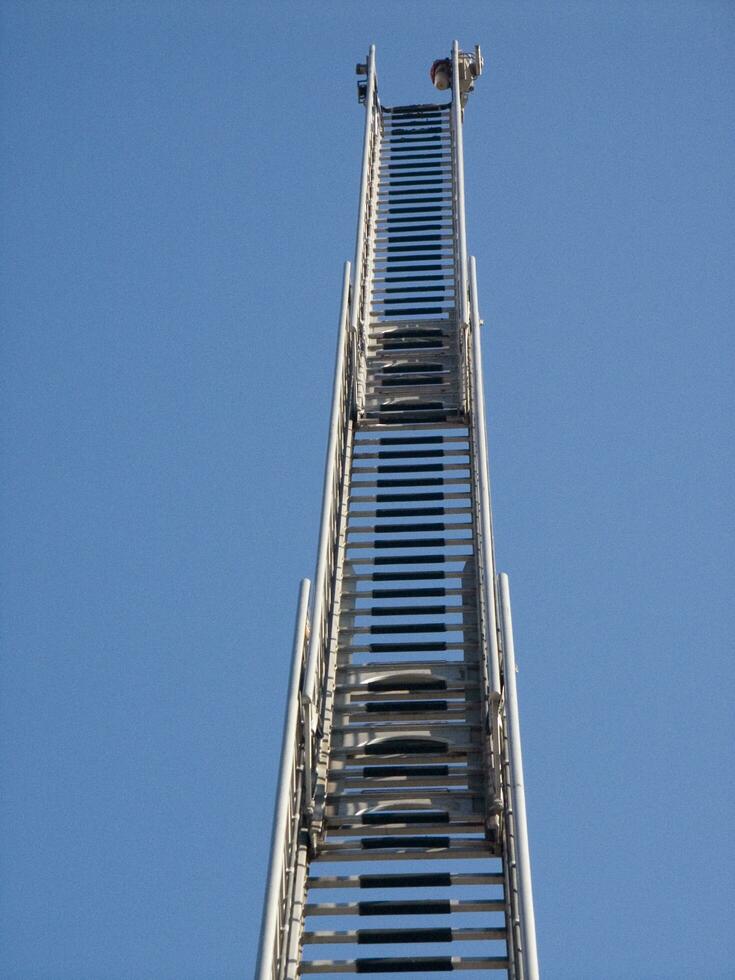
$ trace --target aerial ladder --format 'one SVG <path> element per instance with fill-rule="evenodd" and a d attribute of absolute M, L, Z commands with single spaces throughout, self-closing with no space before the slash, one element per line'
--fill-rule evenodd
<path fill-rule="evenodd" d="M 299 594 L 256 980 L 291 980 L 306 976 L 443 974 L 458 970 L 537 980 L 538 972 L 508 576 L 496 574 L 491 516 L 478 297 L 474 259 L 467 257 L 462 127 L 466 103 L 484 64 L 479 47 L 465 54 L 454 41 L 450 57 L 435 61 L 431 73 L 435 87 L 451 96 L 447 102 L 386 107 L 379 101 L 374 46 L 358 69 L 358 100 L 366 107 L 355 265 L 345 264 L 315 583 L 303 579 Z"/>

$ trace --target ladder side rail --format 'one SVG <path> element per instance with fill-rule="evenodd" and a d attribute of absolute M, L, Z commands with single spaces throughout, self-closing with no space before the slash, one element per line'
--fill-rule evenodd
<path fill-rule="evenodd" d="M 304 733 L 301 722 L 299 698 L 303 672 L 309 624 L 308 611 L 311 584 L 308 579 L 303 579 L 300 584 L 293 642 L 292 658 L 280 759 L 278 784 L 275 803 L 270 854 L 256 974 L 256 980 L 277 980 L 282 951 L 286 946 L 284 934 L 294 867 L 295 849 L 298 837 L 299 803 L 302 788 Z"/>
<path fill-rule="evenodd" d="M 472 353 L 469 359 L 471 376 L 473 429 L 476 434 L 476 445 L 478 456 L 477 466 L 480 489 L 480 522 L 481 546 L 478 550 L 482 561 L 484 575 L 483 594 L 487 606 L 488 626 L 488 646 L 491 686 L 492 693 L 499 696 L 501 692 L 500 667 L 498 640 L 498 599 L 495 586 L 496 578 L 488 447 L 481 345 L 481 324 L 475 258 L 471 256 L 470 263 L 471 327 Z"/>
<path fill-rule="evenodd" d="M 525 980 L 538 980 L 539 974 L 529 848 L 522 755 L 516 681 L 516 671 L 509 584 L 508 576 L 502 572 L 499 577 L 504 671 L 504 702 L 507 724 L 513 817 L 520 910 L 520 920 Z"/>
<path fill-rule="evenodd" d="M 376 170 L 379 165 L 380 121 L 380 106 L 377 94 L 377 83 L 375 45 L 370 45 L 367 61 L 367 77 L 364 102 L 366 108 L 354 266 L 353 299 L 350 328 L 355 368 L 353 383 L 355 387 L 355 403 L 358 414 L 364 409 L 364 378 L 366 371 L 366 335 L 369 318 L 370 288 L 371 241 L 374 227 L 374 197 L 377 180 Z"/>
<path fill-rule="evenodd" d="M 460 323 L 464 326 L 469 325 L 468 282 L 469 282 L 467 253 L 463 149 L 461 92 L 459 68 L 461 54 L 457 40 L 452 43 L 452 100 L 451 109 L 453 136 L 453 150 L 455 178 L 458 260 L 460 290 L 458 290 Z"/>
<path fill-rule="evenodd" d="M 457 328 L 461 356 L 459 368 L 459 400 L 465 411 L 469 411 L 467 386 L 468 382 L 468 334 L 470 317 L 468 297 L 469 292 L 465 200 L 463 139 L 463 114 L 460 75 L 460 60 L 462 56 L 456 39 L 452 45 L 451 155 L 453 175 L 453 215 L 455 246 L 455 301 L 458 319 Z"/>
<path fill-rule="evenodd" d="M 311 806 L 314 787 L 313 775 L 325 676 L 329 618 L 334 599 L 339 510 L 345 476 L 345 443 L 348 435 L 353 364 L 347 341 L 350 307 L 350 263 L 346 261 L 343 272 L 341 306 L 335 367 L 328 447 L 326 456 L 320 534 L 311 615 L 312 626 L 302 695 L 308 732 L 305 774 L 307 782 L 304 803 L 307 808 Z"/>
<path fill-rule="evenodd" d="M 334 515 L 334 549 L 332 565 L 333 571 L 331 583 L 332 592 L 324 636 L 324 664 L 318 718 L 319 723 L 314 745 L 314 783 L 309 815 L 309 837 L 313 855 L 317 852 L 324 829 L 324 808 L 326 800 L 327 776 L 331 746 L 340 627 L 345 613 L 354 615 L 354 610 L 345 609 L 342 593 L 342 580 L 345 572 L 347 531 L 350 491 L 350 478 L 354 432 L 354 421 L 346 414 L 342 463 L 344 473 Z M 350 397 L 350 388 L 346 387 L 345 396 Z"/>
<path fill-rule="evenodd" d="M 502 749 L 502 761 L 504 780 L 503 805 L 503 816 L 504 822 L 502 843 L 503 849 L 503 865 L 505 884 L 507 946 L 511 968 L 509 980 L 526 980 L 523 953 L 523 943 L 521 931 L 521 920 L 514 813 L 509 747 L 506 727 L 501 727 Z M 501 698 L 500 715 L 505 716 L 505 699 Z"/>
<path fill-rule="evenodd" d="M 474 517 L 477 539 L 477 555 L 481 635 L 483 643 L 486 683 L 487 726 L 490 740 L 491 789 L 488 818 L 501 810 L 503 784 L 501 718 L 499 712 L 501 692 L 496 582 L 489 469 L 480 330 L 481 329 L 475 260 L 473 256 L 470 260 L 470 292 L 471 346 L 469 357 L 471 407 L 471 431 L 475 484 Z"/>

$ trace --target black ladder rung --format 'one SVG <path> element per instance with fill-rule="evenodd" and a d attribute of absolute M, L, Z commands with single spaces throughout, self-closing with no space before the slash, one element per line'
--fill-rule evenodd
<path fill-rule="evenodd" d="M 376 277 L 375 281 L 398 282 L 416 281 L 422 277 L 412 276 L 409 277 L 402 274 L 410 272 L 429 273 L 439 271 L 440 275 L 432 278 L 441 279 L 449 277 L 452 272 L 452 262 L 445 262 L 441 264 L 427 264 L 415 266 L 402 266 L 400 270 L 395 270 L 386 274 L 381 277 Z M 432 277 L 426 276 L 427 279 Z"/>
<path fill-rule="evenodd" d="M 380 848 L 449 848 L 452 840 L 449 836 L 427 835 L 425 836 L 403 836 L 365 837 L 360 840 L 360 844 L 364 850 L 372 850 Z"/>
<path fill-rule="evenodd" d="M 439 605 L 391 606 L 374 606 L 355 609 L 352 615 L 363 617 L 367 616 L 374 617 L 392 616 L 439 615 L 444 615 L 450 612 L 459 612 L 461 607 L 453 607 L 443 604 Z"/>
<path fill-rule="evenodd" d="M 363 901 L 339 903 L 322 903 L 306 904 L 305 911 L 306 916 L 323 915 L 356 915 L 362 917 L 420 915 L 450 915 L 467 912 L 505 911 L 504 899 L 485 899 L 467 900 L 442 898 L 440 899 L 415 899 Z"/>
<path fill-rule="evenodd" d="M 350 523 L 348 527 L 348 534 L 374 534 L 397 533 L 459 531 L 471 529 L 472 525 L 470 521 L 442 522 L 414 522 L 403 524 L 381 524 L 357 525 Z"/>
<path fill-rule="evenodd" d="M 448 643 L 443 641 L 418 643 L 405 641 L 401 642 L 395 641 L 387 643 L 372 643 L 365 645 L 354 645 L 345 650 L 341 649 L 340 653 L 358 654 L 367 653 L 386 653 L 445 652 L 465 650 L 474 650 L 477 645 L 476 641 L 464 643 Z"/>
<path fill-rule="evenodd" d="M 379 503 L 395 503 L 403 501 L 413 503 L 436 501 L 443 501 L 447 499 L 444 493 L 435 491 L 408 495 L 386 494 L 380 493 L 376 495 L 375 500 Z M 462 496 L 468 498 L 470 494 L 467 493 Z"/>
<path fill-rule="evenodd" d="M 354 461 L 365 459 L 392 459 L 439 458 L 443 458 L 450 453 L 469 455 L 469 448 L 462 450 L 426 449 L 415 448 L 417 449 L 391 450 L 381 449 L 376 452 L 370 453 L 355 453 L 353 457 Z"/>
<path fill-rule="evenodd" d="M 447 547 L 452 540 L 444 537 L 435 537 L 422 539 L 417 537 L 408 539 L 390 539 L 386 540 L 378 539 L 360 542 L 350 541 L 347 545 L 347 549 L 366 548 L 373 549 L 396 550 L 406 548 L 442 548 Z M 465 543 L 470 539 L 461 539 L 461 543 Z"/>
<path fill-rule="evenodd" d="M 374 572 L 367 577 L 373 581 L 395 581 L 409 578 L 412 580 L 429 580 L 444 579 L 452 577 L 452 573 L 447 572 L 443 570 L 427 571 L 420 570 L 411 572 Z"/>
<path fill-rule="evenodd" d="M 446 700 L 425 700 L 423 701 L 389 701 L 367 702 L 364 707 L 365 713 L 392 712 L 401 713 L 434 712 L 447 711 L 450 703 Z M 464 705 L 460 702 L 458 704 L 464 711 Z M 453 702 L 452 707 L 455 706 Z"/>
<path fill-rule="evenodd" d="M 396 643 L 380 644 L 370 644 L 363 646 L 352 646 L 347 649 L 342 649 L 337 652 L 341 655 L 393 654 L 403 654 L 424 652 L 428 654 L 437 653 L 449 653 L 463 651 L 477 652 L 477 640 L 466 643 L 451 643 L 441 647 L 431 644 Z M 401 666 L 404 662 L 394 662 L 389 666 Z M 373 662 L 368 661 L 363 666 L 372 666 Z M 360 666 L 360 662 L 355 662 L 350 666 Z M 457 662 L 452 659 L 451 663 Z"/>
<path fill-rule="evenodd" d="M 381 691 L 370 690 L 365 686 L 340 687 L 339 690 L 343 697 L 352 699 L 343 703 L 341 710 L 349 710 L 350 706 L 357 705 L 359 710 L 364 710 L 364 704 L 385 702 L 398 700 L 405 701 L 418 701 L 424 699 L 430 700 L 434 693 L 446 695 L 452 708 L 460 706 L 475 706 L 480 700 L 480 691 L 468 691 L 466 682 L 453 682 L 450 686 L 410 690 L 405 686 L 395 685 L 392 689 Z"/>
<path fill-rule="evenodd" d="M 357 596 L 364 594 L 373 599 L 425 598 L 437 598 L 460 594 L 464 590 L 448 589 L 445 587 L 428 587 L 424 588 L 384 589 L 369 590 L 364 593 L 356 593 Z"/>
<path fill-rule="evenodd" d="M 403 873 L 364 874 L 352 875 L 329 875 L 309 877 L 308 882 L 309 888 L 360 888 L 373 889 L 417 887 L 446 887 L 458 885 L 482 886 L 493 885 L 504 886 L 504 875 L 500 872 L 428 872 L 412 873 Z"/>
<path fill-rule="evenodd" d="M 450 816 L 449 812 L 417 811 L 394 812 L 384 811 L 372 813 L 362 813 L 358 819 L 359 824 L 366 826 L 378 826 L 436 824 L 450 824 Z M 338 824 L 341 818 L 335 818 Z"/>
<path fill-rule="evenodd" d="M 380 463 L 376 466 L 353 466 L 352 473 L 353 477 L 371 473 L 385 474 L 412 473 L 439 473 L 458 470 L 469 470 L 470 463 L 443 463 Z"/>
<path fill-rule="evenodd" d="M 360 916 L 393 915 L 419 915 L 452 914 L 451 901 L 444 899 L 427 899 L 429 900 L 381 901 L 366 901 L 358 903 Z"/>
<path fill-rule="evenodd" d="M 485 970 L 490 969 L 507 970 L 509 960 L 505 957 L 490 956 L 474 957 L 456 956 L 422 957 L 378 958 L 359 958 L 352 960 L 303 961 L 301 972 L 305 974 L 346 973 L 357 973 L 364 974 L 448 972 L 458 970 Z"/>
<path fill-rule="evenodd" d="M 417 206 L 410 206 L 401 204 L 402 205 L 394 207 L 390 207 L 386 210 L 391 214 L 404 214 L 427 213 L 440 213 L 445 209 L 440 205 Z"/>
<path fill-rule="evenodd" d="M 474 928 L 424 927 L 415 929 L 405 928 L 397 929 L 377 929 L 336 931 L 308 931 L 303 934 L 303 940 L 305 944 L 323 943 L 327 944 L 354 943 L 359 945 L 410 943 L 420 943 L 478 941 L 492 939 L 504 939 L 506 934 L 504 929 L 497 927 Z"/>
<path fill-rule="evenodd" d="M 457 383 L 452 377 L 452 372 L 441 365 L 436 371 L 427 372 L 423 370 L 419 372 L 405 371 L 401 365 L 401 370 L 387 375 L 382 369 L 368 370 L 366 380 L 368 396 L 377 397 L 382 394 L 387 395 L 405 397 L 406 393 L 413 393 L 421 397 L 428 395 L 435 397 L 443 393 L 456 393 L 458 389 Z M 424 392 L 429 388 L 434 390 Z"/>
<path fill-rule="evenodd" d="M 397 589 L 383 589 L 349 592 L 343 592 L 343 596 L 355 599 L 372 600 L 377 599 L 426 598 L 434 598 L 470 596 L 475 597 L 476 589 L 433 587 L 415 589 L 411 580 L 414 574 L 410 571 L 398 577 L 408 579 L 406 587 Z M 473 612 L 475 608 L 474 602 L 467 605 L 447 605 L 446 612 L 451 613 Z M 350 615 L 367 616 L 373 615 L 368 607 L 350 607 Z M 401 611 L 401 607 L 389 607 L 394 609 L 397 616 Z M 460 573 L 449 573 L 448 577 L 460 577 Z M 427 610 L 428 606 L 421 606 L 422 612 Z M 408 615 L 419 615 L 415 610 Z"/>
<path fill-rule="evenodd" d="M 397 517 L 399 516 L 414 517 L 451 516 L 456 513 L 459 514 L 469 513 L 469 508 L 456 508 L 434 507 L 423 508 L 412 507 L 408 508 L 379 508 L 375 510 L 375 516 L 379 518 Z M 359 512 L 352 514 L 353 517 L 359 517 Z"/>
<path fill-rule="evenodd" d="M 396 276 L 395 275 L 387 276 L 382 279 L 377 279 L 374 281 L 382 281 L 386 283 L 400 283 L 435 282 L 452 283 L 452 278 L 448 275 L 443 275 Z"/>
<path fill-rule="evenodd" d="M 441 633 L 459 630 L 462 626 L 441 623 L 407 623 L 397 624 L 387 623 L 373 624 L 367 627 L 357 627 L 345 629 L 343 633 L 348 634 L 355 632 L 365 633 L 371 635 Z"/>
<path fill-rule="evenodd" d="M 461 441 L 467 441 L 467 435 L 454 437 L 432 436 L 379 437 L 377 440 L 364 440 L 357 442 L 355 448 L 358 449 L 367 444 L 371 445 L 376 443 L 381 446 L 404 446 L 439 445 Z M 420 450 L 407 450 L 417 452 Z M 438 450 L 442 452 L 445 450 Z"/>
<path fill-rule="evenodd" d="M 358 930 L 356 939 L 358 944 L 362 944 L 444 942 L 453 942 L 453 930 L 449 927 L 440 927 L 435 929 L 427 928 L 409 929 L 411 928 L 379 930 Z"/>
<path fill-rule="evenodd" d="M 431 765 L 423 766 L 397 765 L 389 766 L 363 766 L 361 776 L 365 779 L 376 779 L 393 778 L 399 776 L 433 778 L 449 778 L 450 770 L 448 765 Z"/>
<path fill-rule="evenodd" d="M 451 155 L 445 153 L 440 149 L 435 148 L 421 153 L 417 151 L 407 151 L 403 153 L 396 151 L 391 152 L 383 157 L 384 162 L 381 167 L 382 174 L 402 170 L 409 170 L 425 164 L 442 164 L 451 165 Z"/>
<path fill-rule="evenodd" d="M 433 486 L 444 486 L 459 482 L 467 482 L 466 480 L 460 481 L 452 478 L 432 477 L 425 477 L 414 479 L 384 479 L 380 478 L 373 481 L 362 481 L 363 486 L 373 485 L 379 488 L 387 488 Z M 406 414 L 409 415 L 416 412 L 416 407 L 406 408 Z M 386 413 L 385 407 L 380 410 L 382 414 Z M 400 406 L 396 411 L 401 411 Z"/>
<path fill-rule="evenodd" d="M 417 188 L 423 188 L 442 189 L 451 187 L 451 177 L 443 178 L 432 178 L 421 180 L 400 180 L 396 179 L 384 182 L 382 186 L 388 189 L 389 193 L 395 193 L 395 188 L 412 188 L 412 192 L 415 193 Z"/>

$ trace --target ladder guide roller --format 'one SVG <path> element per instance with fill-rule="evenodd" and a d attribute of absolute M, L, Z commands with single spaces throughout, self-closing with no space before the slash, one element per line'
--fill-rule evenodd
<path fill-rule="evenodd" d="M 476 276 L 466 245 L 462 130 L 465 105 L 484 64 L 479 47 L 470 55 L 453 43 L 451 57 L 435 61 L 431 75 L 437 89 L 450 89 L 450 102 L 387 107 L 378 98 L 374 47 L 358 70 L 358 94 L 366 114 L 354 268 L 345 266 L 317 566 L 313 589 L 305 579 L 299 601 L 256 980 L 294 980 L 302 976 L 447 974 L 456 970 L 538 980 L 537 962 L 508 581 L 494 569 Z"/>

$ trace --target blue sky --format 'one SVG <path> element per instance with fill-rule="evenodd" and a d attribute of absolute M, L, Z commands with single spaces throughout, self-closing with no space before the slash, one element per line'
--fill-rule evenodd
<path fill-rule="evenodd" d="M 540 957 L 545 980 L 676 980 L 733 977 L 732 714 L 733 162 L 735 6 L 725 2 L 393 3 L 0 2 L 0 314 L 2 318 L 0 625 L 0 976 L 5 980 L 221 980 L 250 977 L 257 939 L 296 592 L 314 562 L 342 262 L 353 253 L 362 124 L 353 65 L 376 42 L 381 94 L 386 104 L 432 99 L 427 68 L 457 37 L 465 47 L 482 42 L 487 67 L 468 108 L 465 145 L 470 251 L 477 256 L 483 318 L 498 562 L 511 575 Z"/>

